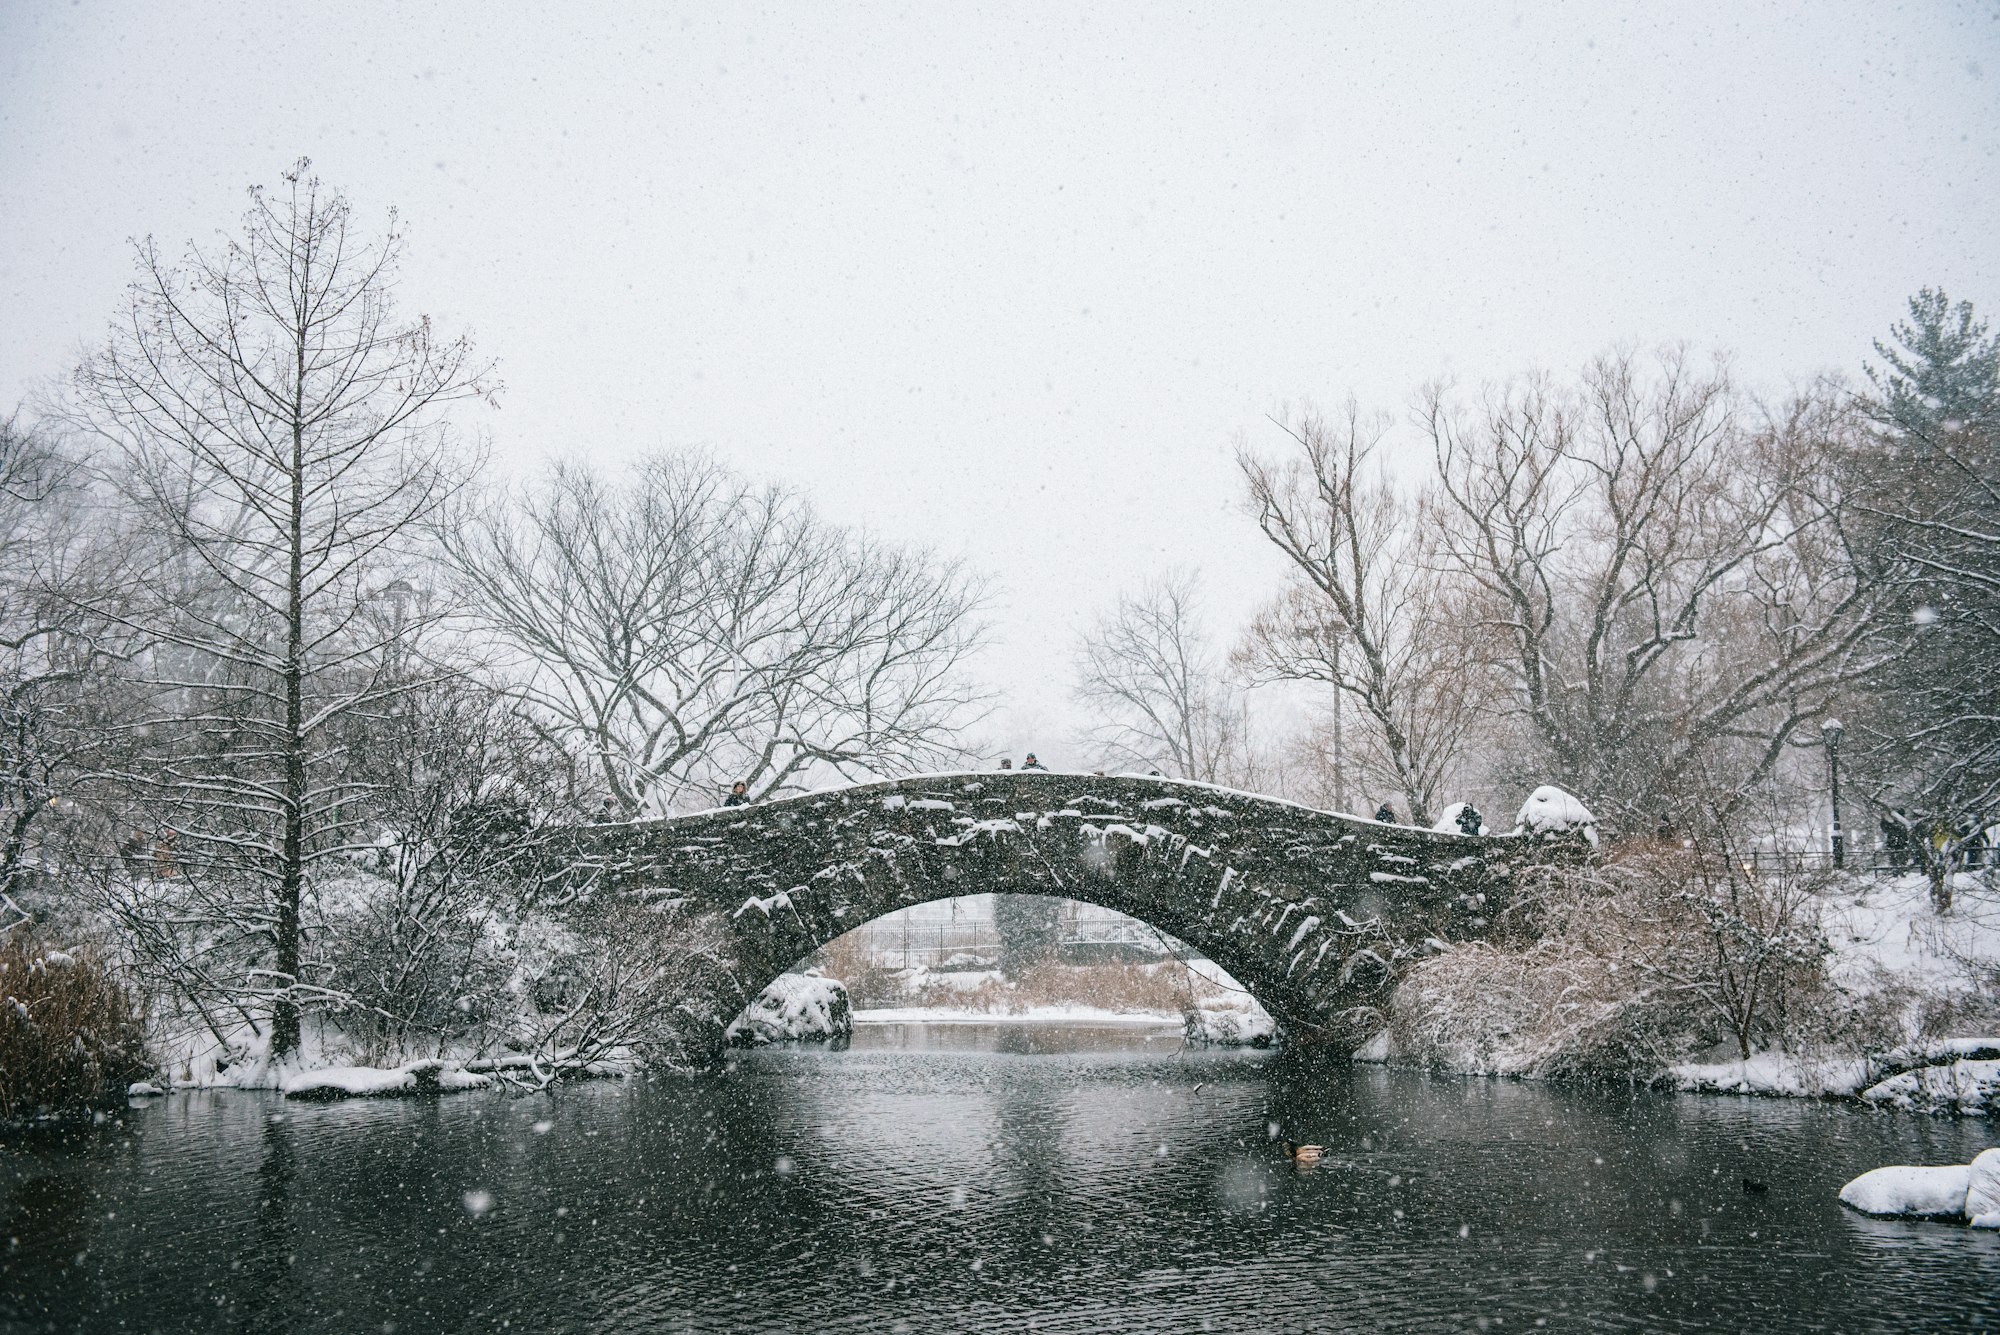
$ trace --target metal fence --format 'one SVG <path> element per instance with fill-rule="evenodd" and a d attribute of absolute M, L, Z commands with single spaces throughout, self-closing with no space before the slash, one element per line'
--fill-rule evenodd
<path fill-rule="evenodd" d="M 892 968 L 924 967 L 936 970 L 996 968 L 1001 947 L 992 921 L 983 919 L 918 921 L 889 918 L 872 921 L 848 934 L 877 966 Z M 1059 948 L 1061 958 L 1068 963 L 1101 963 L 1163 958 L 1168 952 L 1152 930 L 1137 922 L 1066 916 L 1060 925 Z"/>

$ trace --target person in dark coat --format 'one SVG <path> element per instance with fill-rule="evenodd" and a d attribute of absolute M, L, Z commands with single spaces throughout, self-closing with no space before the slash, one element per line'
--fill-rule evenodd
<path fill-rule="evenodd" d="M 1462 834 L 1470 836 L 1478 836 L 1483 830 L 1483 817 L 1476 807 L 1469 803 L 1464 803 L 1456 818 L 1457 827 Z"/>
<path fill-rule="evenodd" d="M 1376 822 L 1394 824 L 1397 820 L 1396 813 L 1390 805 L 1385 802 L 1379 806 L 1374 818 Z"/>
<path fill-rule="evenodd" d="M 749 802 L 747 795 L 747 784 L 741 780 L 734 784 L 730 793 L 723 804 L 726 808 L 745 805 Z"/>
<path fill-rule="evenodd" d="M 1047 772 L 1046 767 L 1041 764 L 1034 753 L 1030 752 L 1026 756 L 1022 769 L 1024 771 L 1036 771 Z"/>
<path fill-rule="evenodd" d="M 1885 816 L 1879 820 L 1880 841 L 1892 870 L 1905 871 L 1910 865 L 1910 842 L 1908 827 L 1900 820 Z"/>

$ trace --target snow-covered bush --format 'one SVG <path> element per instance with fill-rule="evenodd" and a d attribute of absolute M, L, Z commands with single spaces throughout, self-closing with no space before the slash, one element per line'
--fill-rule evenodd
<path fill-rule="evenodd" d="M 91 952 L 61 951 L 42 945 L 25 929 L 16 929 L 0 942 L 0 1121 L 122 1103 L 127 1087 L 147 1070 L 142 1027 L 127 991 Z"/>
<path fill-rule="evenodd" d="M 847 989 L 841 982 L 812 972 L 788 973 L 773 981 L 744 1012 L 729 1025 L 726 1036 L 731 1046 L 751 1046 L 789 1040 L 821 1041 L 846 1037 L 852 1033 L 851 1005 Z"/>
<path fill-rule="evenodd" d="M 1584 839 L 1593 847 L 1597 846 L 1596 818 L 1581 801 L 1561 788 L 1550 784 L 1535 788 L 1517 814 L 1517 827 L 1525 833 L 1547 839 L 1575 836 Z"/>
<path fill-rule="evenodd" d="M 516 971 L 507 988 L 514 1003 L 507 1046 L 531 1057 L 534 1084 L 611 1060 L 678 1069 L 701 1066 L 715 1054 L 731 1016 L 710 1014 L 687 1003 L 721 994 L 726 968 L 721 920 L 714 913 L 692 913 L 682 905 L 622 901 L 573 913 L 560 920 L 535 914 L 516 931 Z"/>
<path fill-rule="evenodd" d="M 1817 919 L 1816 886 L 1799 878 L 1752 876 L 1713 849 L 1641 854 L 1610 864 L 1542 868 L 1527 885 L 1528 912 L 1508 939 L 1452 945 L 1406 969 L 1391 1005 L 1391 1036 L 1395 1050 L 1414 1059 L 1456 1070 L 1564 1076 L 1651 1078 L 1725 1037 L 1746 1057 L 1755 1044 L 1787 1045 L 1805 1036 L 1828 991 L 1823 963 L 1827 947 Z"/>

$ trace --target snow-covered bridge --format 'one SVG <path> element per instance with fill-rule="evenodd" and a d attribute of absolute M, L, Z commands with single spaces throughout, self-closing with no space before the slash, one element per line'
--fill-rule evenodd
<path fill-rule="evenodd" d="M 1343 1042 L 1366 1035 L 1397 962 L 1428 950 L 1428 940 L 1477 937 L 1506 912 L 1516 867 L 1549 853 L 1545 843 L 1518 837 L 1469 837 L 1385 824 L 1211 786 L 1140 776 L 1089 776 L 1028 771 L 917 776 L 662 820 L 580 828 L 563 842 L 561 876 L 646 900 L 668 921 L 703 929 L 722 944 L 704 997 L 692 998 L 690 1008 L 719 1051 L 723 1029 L 767 984 L 840 934 L 892 911 L 953 895 L 1004 892 L 1061 896 L 1118 910 L 1180 939 L 1228 969 L 1297 1039 Z"/>

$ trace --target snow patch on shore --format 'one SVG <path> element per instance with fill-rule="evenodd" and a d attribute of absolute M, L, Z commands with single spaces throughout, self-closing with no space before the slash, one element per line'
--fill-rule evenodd
<path fill-rule="evenodd" d="M 350 1066 L 335 1066 L 289 1073 L 281 1077 L 277 1086 L 287 1099 L 326 1099 L 418 1095 L 488 1088 L 493 1083 L 490 1076 L 469 1071 L 456 1062 L 428 1058 L 391 1069 Z"/>
<path fill-rule="evenodd" d="M 1815 1058 L 1770 1051 L 1755 1053 L 1750 1059 L 1708 1063 L 1682 1063 L 1671 1068 L 1669 1076 L 1676 1087 L 1687 1091 L 1739 1093 L 1801 1097 L 1851 1097 L 1868 1084 L 1872 1071 L 1868 1061 L 1858 1058 Z"/>
<path fill-rule="evenodd" d="M 1866 1102 L 1905 1111 L 1980 1116 L 2000 1115 L 2000 1060 L 1960 1059 L 1900 1073 L 1863 1090 L 1859 1096 Z"/>

